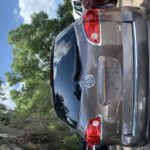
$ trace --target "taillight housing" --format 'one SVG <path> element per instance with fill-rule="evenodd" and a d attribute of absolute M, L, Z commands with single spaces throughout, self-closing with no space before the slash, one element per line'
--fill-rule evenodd
<path fill-rule="evenodd" d="M 112 7 L 116 6 L 118 0 L 83 0 L 83 5 L 85 9 L 98 8 L 105 8 Z"/>
<path fill-rule="evenodd" d="M 87 124 L 85 131 L 85 139 L 87 144 L 90 149 L 93 149 L 93 146 L 101 144 L 100 143 L 100 141 L 102 137 L 102 133 L 101 135 L 102 131 L 101 130 L 102 126 L 101 128 L 102 121 L 102 117 L 98 117 L 90 119 L 88 123 Z"/>
<path fill-rule="evenodd" d="M 100 10 L 98 9 L 89 9 L 91 10 L 86 10 L 84 13 L 82 18 L 84 31 L 87 39 L 90 43 L 94 44 L 101 45 L 102 41 L 101 36 L 101 25 L 99 20 Z"/>

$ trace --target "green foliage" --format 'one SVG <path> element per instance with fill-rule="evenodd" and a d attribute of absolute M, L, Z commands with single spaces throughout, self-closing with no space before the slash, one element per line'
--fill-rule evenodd
<path fill-rule="evenodd" d="M 4 95 L 2 85 L 3 82 L 1 78 L 0 79 L 0 98 L 1 100 Z"/>
<path fill-rule="evenodd" d="M 21 24 L 20 27 L 9 32 L 9 42 L 13 47 L 13 54 L 14 58 L 11 67 L 13 71 L 5 73 L 10 86 L 20 85 L 21 89 L 15 89 L 10 91 L 11 98 L 16 105 L 16 109 L 12 112 L 13 119 L 11 120 L 11 124 L 19 123 L 20 124 L 26 124 L 25 120 L 28 120 L 30 123 L 29 128 L 33 128 L 38 126 L 36 120 L 43 122 L 46 126 L 46 127 L 42 124 L 46 129 L 51 131 L 60 132 L 64 131 L 64 133 L 68 135 L 63 141 L 62 150 L 68 149 L 71 150 L 78 150 L 78 145 L 76 147 L 77 139 L 74 135 L 70 137 L 64 126 L 57 120 L 51 105 L 50 83 L 49 79 L 50 75 L 50 59 L 52 43 L 56 35 L 66 27 L 74 21 L 72 14 L 72 8 L 70 0 L 64 0 L 63 4 L 59 5 L 57 13 L 58 18 L 54 19 L 49 19 L 47 13 L 41 12 L 32 15 L 32 19 L 31 24 Z M 31 121 L 33 117 L 33 122 Z"/>
<path fill-rule="evenodd" d="M 7 95 L 6 97 L 5 92 L 3 86 L 2 86 L 4 82 L 3 82 L 1 78 L 0 79 L 0 100 L 2 100 L 2 101 L 7 99 Z"/>
<path fill-rule="evenodd" d="M 12 73 L 9 72 L 5 73 L 5 74 L 7 78 L 7 82 L 8 81 L 10 86 L 16 85 L 15 84 L 20 82 L 20 77 L 16 74 L 13 73 L 15 72 L 10 72 Z"/>
<path fill-rule="evenodd" d="M 80 150 L 80 146 L 78 137 L 77 136 L 73 134 L 73 135 L 65 137 L 63 140 L 63 144 L 61 148 L 61 150 Z"/>
<path fill-rule="evenodd" d="M 22 85 L 21 89 L 17 90 L 11 90 L 11 96 L 12 100 L 16 103 L 17 107 L 15 108 L 21 113 L 25 113 L 25 112 L 29 113 L 38 112 L 45 114 L 49 113 L 50 106 L 50 89 L 49 85 L 50 69 L 50 58 L 52 43 L 56 35 L 67 26 L 74 21 L 71 13 L 72 9 L 71 5 L 70 0 L 64 0 L 64 4 L 60 4 L 57 12 L 58 18 L 56 19 L 49 19 L 47 14 L 43 12 L 39 12 L 38 14 L 33 14 L 31 18 L 32 18 L 31 24 L 23 24 L 18 28 L 9 32 L 9 43 L 13 45 L 13 54 L 14 58 L 13 62 L 11 66 L 12 68 L 12 72 L 7 72 L 6 74 L 7 80 L 11 86 L 15 85 L 20 84 Z"/>
<path fill-rule="evenodd" d="M 59 5 L 59 7 L 57 13 L 59 20 L 59 27 L 60 25 L 59 29 L 62 30 L 73 22 L 74 22 L 74 19 L 72 15 L 72 6 L 70 2 L 70 0 L 64 0 L 64 4 Z"/>
<path fill-rule="evenodd" d="M 4 124 L 7 125 L 10 123 L 11 111 L 7 109 L 7 108 L 4 104 L 0 103 L 0 124 Z M 0 100 L 3 101 L 7 99 L 7 95 L 6 97 L 2 84 L 4 83 L 0 77 Z"/>
<path fill-rule="evenodd" d="M 9 125 L 10 124 L 11 114 L 12 116 L 11 110 L 8 110 L 5 105 L 1 104 L 0 105 L 0 124 Z"/>
<path fill-rule="evenodd" d="M 0 79 L 0 87 L 1 87 L 3 82 L 1 78 Z"/>
<path fill-rule="evenodd" d="M 11 86 L 20 83 L 22 84 L 22 88 L 18 91 L 15 90 L 11 91 L 11 96 L 12 100 L 16 103 L 17 107 L 17 109 L 21 111 L 21 112 L 30 110 L 31 113 L 37 111 L 43 111 L 41 110 L 47 111 L 42 107 L 47 107 L 48 102 L 50 99 L 49 77 L 50 67 L 50 49 L 55 33 L 56 35 L 55 31 L 56 27 L 55 20 L 49 20 L 47 15 L 45 13 L 41 12 L 38 14 L 34 14 L 32 17 L 32 22 L 30 25 L 26 24 L 21 25 L 18 29 L 14 30 L 9 33 L 9 39 L 10 43 L 14 46 L 13 52 L 14 58 L 12 65 L 13 72 L 6 73 L 7 79 Z"/>

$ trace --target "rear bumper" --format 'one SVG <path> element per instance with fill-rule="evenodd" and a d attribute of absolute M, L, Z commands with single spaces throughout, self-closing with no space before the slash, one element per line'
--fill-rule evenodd
<path fill-rule="evenodd" d="M 122 144 L 126 146 L 132 146 L 143 145 L 147 143 L 148 139 L 147 135 L 149 126 L 148 128 L 147 124 L 149 119 L 148 112 L 148 80 L 149 70 L 148 66 L 149 62 L 148 53 L 148 43 L 147 28 L 147 24 L 146 19 L 142 17 L 144 16 L 138 17 L 135 16 L 136 19 L 132 22 L 127 24 L 128 23 L 123 23 L 123 48 L 123 91 L 122 124 Z M 129 30 L 128 34 L 124 34 L 128 32 Z"/>

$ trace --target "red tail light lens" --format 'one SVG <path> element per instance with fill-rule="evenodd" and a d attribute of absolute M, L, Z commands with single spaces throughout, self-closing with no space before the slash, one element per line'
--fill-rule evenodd
<path fill-rule="evenodd" d="M 108 7 L 112 7 L 116 5 L 117 1 L 118 0 L 83 0 L 83 7 L 84 5 L 85 9 L 94 8 L 102 7 L 103 8 Z"/>
<path fill-rule="evenodd" d="M 98 9 L 93 9 L 89 10 L 85 11 L 85 12 L 83 16 L 83 25 L 86 36 L 89 42 L 91 42 L 91 43 L 100 45 L 101 43 L 101 26 L 99 20 L 99 16 L 100 10 Z"/>
<path fill-rule="evenodd" d="M 101 134 L 101 117 L 96 117 L 98 118 L 94 118 L 89 121 L 86 128 L 85 134 L 85 138 L 88 145 L 88 147 L 92 149 L 94 145 L 98 145 L 100 144 Z"/>

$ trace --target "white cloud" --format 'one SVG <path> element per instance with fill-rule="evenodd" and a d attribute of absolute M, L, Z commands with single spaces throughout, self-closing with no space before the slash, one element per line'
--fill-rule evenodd
<path fill-rule="evenodd" d="M 19 11 L 15 8 L 13 12 L 14 16 L 14 20 L 17 22 L 18 22 L 20 18 Z"/>
<path fill-rule="evenodd" d="M 10 88 L 8 83 L 7 82 L 3 84 L 2 83 L 2 88 L 6 98 L 8 99 L 6 100 L 4 100 L 0 99 L 0 103 L 5 105 L 8 107 L 6 108 L 13 109 L 17 106 L 15 104 L 11 99 L 10 94 L 10 90 L 11 92 L 12 88 Z"/>
<path fill-rule="evenodd" d="M 43 11 L 47 13 L 49 16 L 49 18 L 53 18 L 56 17 L 56 13 L 57 5 L 55 0 L 19 0 L 19 5 L 20 11 L 19 13 L 22 18 L 23 16 L 24 22 L 25 23 L 30 23 L 31 21 L 31 20 L 30 16 L 34 13 L 38 13 L 39 11 Z"/>
<path fill-rule="evenodd" d="M 15 87 L 15 90 L 20 91 L 25 85 L 25 83 L 23 82 L 18 83 Z"/>
<path fill-rule="evenodd" d="M 13 13 L 14 15 L 18 14 L 18 12 L 16 8 L 15 8 Z"/>

